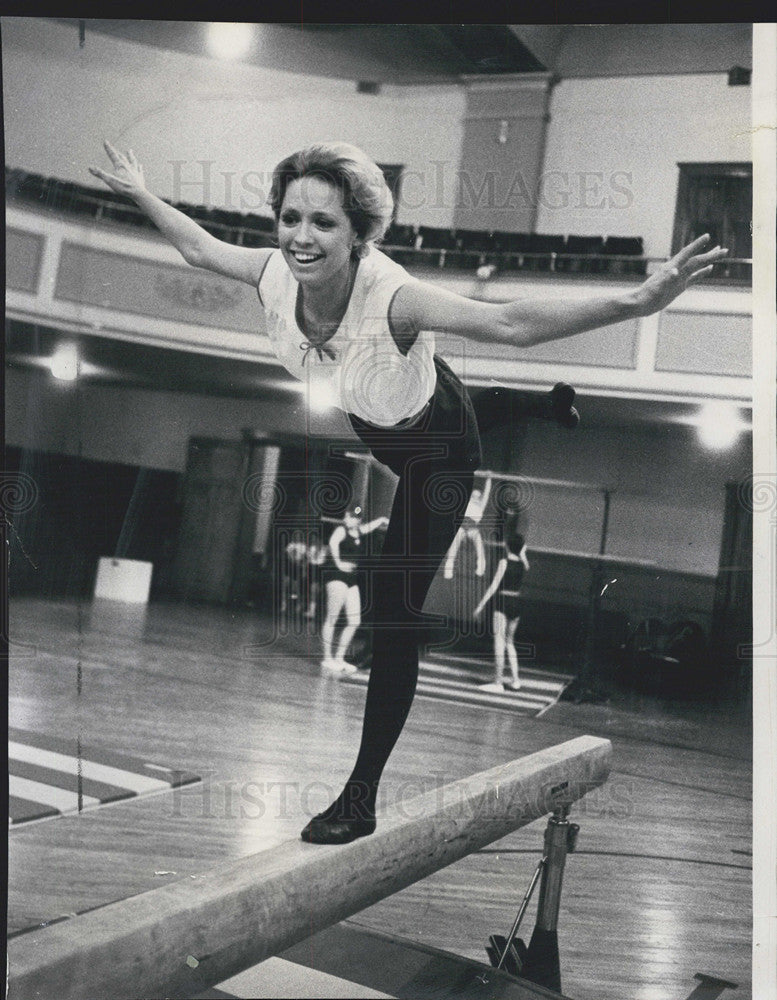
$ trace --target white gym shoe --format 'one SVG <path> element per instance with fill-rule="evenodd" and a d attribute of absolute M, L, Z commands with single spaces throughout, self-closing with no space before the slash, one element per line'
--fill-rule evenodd
<path fill-rule="evenodd" d="M 513 691 L 517 691 L 521 689 L 522 685 L 521 685 L 520 681 L 510 681 L 508 685 L 509 690 Z"/>
<path fill-rule="evenodd" d="M 320 666 L 324 670 L 332 672 L 339 672 L 339 666 L 337 661 L 333 658 L 325 658 L 321 662 Z"/>
<path fill-rule="evenodd" d="M 336 662 L 338 671 L 344 674 L 352 674 L 358 671 L 358 667 L 348 662 L 342 658 L 336 659 Z"/>
<path fill-rule="evenodd" d="M 505 688 L 503 683 L 499 682 L 489 682 L 491 683 L 480 684 L 478 688 L 482 691 L 491 692 L 504 692 Z"/>

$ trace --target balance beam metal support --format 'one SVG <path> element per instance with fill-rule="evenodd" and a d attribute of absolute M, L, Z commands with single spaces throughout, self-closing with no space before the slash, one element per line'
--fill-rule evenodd
<path fill-rule="evenodd" d="M 197 878 L 166 885 L 9 940 L 9 1000 L 114 1000 L 118 997 L 191 997 L 379 901 L 565 805 L 569 805 L 608 779 L 612 746 L 608 740 L 585 735 L 431 791 L 381 815 L 375 834 L 341 846 L 309 845 L 298 839 L 219 867 Z"/>
<path fill-rule="evenodd" d="M 538 903 L 536 923 L 542 929 L 555 931 L 557 927 L 563 877 L 568 848 L 569 832 L 571 825 L 567 819 L 554 816 L 549 820 L 544 839 L 544 852 L 547 862 L 543 870 Z"/>

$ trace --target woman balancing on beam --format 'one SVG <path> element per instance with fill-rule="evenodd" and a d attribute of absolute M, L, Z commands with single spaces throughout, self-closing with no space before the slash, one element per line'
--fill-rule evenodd
<path fill-rule="evenodd" d="M 277 221 L 278 250 L 242 248 L 222 242 L 146 189 L 140 164 L 131 150 L 124 154 L 105 143 L 113 172 L 89 169 L 115 191 L 132 198 L 190 264 L 243 281 L 256 288 L 266 315 L 267 332 L 278 359 L 296 378 L 329 380 L 355 431 L 377 459 L 400 476 L 383 549 L 369 576 L 374 610 L 373 656 L 359 752 L 352 772 L 337 800 L 305 826 L 301 838 L 314 843 L 344 843 L 375 831 L 375 802 L 382 771 L 403 727 L 415 693 L 418 669 L 418 634 L 424 597 L 462 522 L 481 456 L 474 410 L 461 382 L 435 351 L 435 331 L 502 344 L 519 358 L 521 348 L 650 314 L 665 307 L 690 284 L 707 275 L 727 251 L 717 247 L 707 253 L 708 235 L 695 240 L 634 290 L 584 300 L 528 299 L 504 303 L 477 302 L 416 279 L 374 247 L 392 218 L 392 197 L 379 168 L 359 149 L 343 143 L 317 144 L 287 157 L 275 169 L 268 201 Z"/>

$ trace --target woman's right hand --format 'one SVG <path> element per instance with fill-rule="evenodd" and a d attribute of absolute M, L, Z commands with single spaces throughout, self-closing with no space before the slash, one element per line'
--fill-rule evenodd
<path fill-rule="evenodd" d="M 108 173 L 99 168 L 89 166 L 89 171 L 117 193 L 133 198 L 142 191 L 146 190 L 143 169 L 131 149 L 125 154 L 120 153 L 105 139 L 104 147 L 111 161 L 114 172 Z"/>

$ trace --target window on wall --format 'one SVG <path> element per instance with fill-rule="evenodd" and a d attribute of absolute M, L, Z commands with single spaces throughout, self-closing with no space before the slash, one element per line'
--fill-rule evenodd
<path fill-rule="evenodd" d="M 709 232 L 712 246 L 717 244 L 729 248 L 729 258 L 715 267 L 715 276 L 744 280 L 751 279 L 752 237 L 752 165 L 748 163 L 679 163 L 680 170 L 672 250 L 673 254 L 698 236 Z"/>

